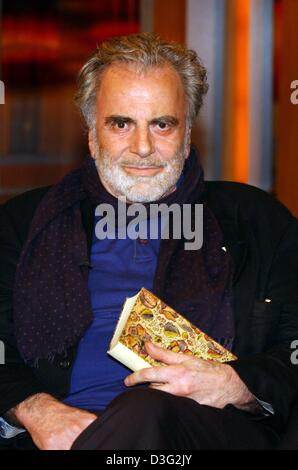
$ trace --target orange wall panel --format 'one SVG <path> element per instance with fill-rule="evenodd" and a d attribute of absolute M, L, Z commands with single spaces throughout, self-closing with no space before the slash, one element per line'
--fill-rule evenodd
<path fill-rule="evenodd" d="M 298 36 L 297 32 L 298 18 L 298 0 L 284 0 L 282 4 L 281 33 L 281 53 L 280 66 L 279 89 L 278 119 L 277 132 L 277 144 L 278 148 L 277 152 L 276 173 L 276 193 L 278 198 L 298 217 L 298 105 L 293 104 L 290 98 L 293 91 L 290 87 L 292 81 L 298 80 Z"/>
<path fill-rule="evenodd" d="M 224 145 L 223 160 L 224 178 L 235 181 L 243 182 L 247 182 L 248 178 L 249 138 L 249 33 L 250 11 L 250 0 L 229 0 L 227 7 L 226 50 L 225 79 L 224 114 L 225 121 L 224 124 Z"/>
<path fill-rule="evenodd" d="M 177 41 L 183 43 L 185 42 L 186 20 L 186 0 L 155 0 L 154 4 L 153 17 L 153 31 L 159 34 L 169 40 Z"/>

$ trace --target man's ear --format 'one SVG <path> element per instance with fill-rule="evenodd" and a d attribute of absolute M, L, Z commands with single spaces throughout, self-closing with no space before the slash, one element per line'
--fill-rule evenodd
<path fill-rule="evenodd" d="M 96 141 L 95 130 L 89 130 L 88 137 L 88 144 L 90 152 L 91 157 L 94 159 L 96 158 Z"/>
<path fill-rule="evenodd" d="M 190 154 L 191 140 L 191 132 L 192 128 L 190 127 L 189 126 L 186 132 L 187 132 L 186 140 L 187 138 L 186 151 L 186 158 L 188 158 Z"/>

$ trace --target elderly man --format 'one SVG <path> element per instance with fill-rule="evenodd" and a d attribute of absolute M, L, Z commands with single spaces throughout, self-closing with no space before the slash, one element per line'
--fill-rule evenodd
<path fill-rule="evenodd" d="M 207 90 L 206 73 L 195 52 L 148 33 L 110 39 L 102 44 L 84 66 L 79 74 L 77 100 L 88 126 L 91 157 L 86 158 L 83 165 L 53 187 L 33 190 L 7 202 L 1 209 L 0 335 L 5 347 L 5 364 L 0 366 L 0 411 L 2 427 L 2 440 L 18 447 L 46 449 L 268 449 L 278 445 L 298 390 L 298 369 L 291 357 L 293 340 L 298 339 L 298 223 L 283 206 L 262 191 L 244 185 L 220 182 L 205 183 L 196 150 L 191 144 L 191 128 Z M 142 287 L 146 287 L 235 354 L 238 360 L 223 364 L 206 361 L 146 344 L 148 354 L 167 365 L 132 372 L 106 354 L 124 299 L 134 294 Z M 204 238 L 202 248 L 186 251 L 183 238 L 132 239 L 128 236 L 98 239 L 95 228 L 100 218 L 96 209 L 103 202 L 117 210 L 119 200 L 127 206 L 141 202 L 148 209 L 151 203 L 204 205 Z M 144 223 L 151 223 L 149 214 Z"/>

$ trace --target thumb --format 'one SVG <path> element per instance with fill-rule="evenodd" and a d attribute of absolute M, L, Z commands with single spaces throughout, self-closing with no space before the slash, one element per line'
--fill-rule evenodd
<path fill-rule="evenodd" d="M 148 341 L 148 342 L 145 343 L 145 347 L 147 352 L 152 358 L 160 361 L 164 363 L 169 365 L 174 364 L 180 364 L 190 358 L 186 356 L 182 353 L 178 353 L 161 348 Z"/>

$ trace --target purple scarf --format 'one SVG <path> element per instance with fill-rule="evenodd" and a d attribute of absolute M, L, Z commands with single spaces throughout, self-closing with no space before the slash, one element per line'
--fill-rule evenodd
<path fill-rule="evenodd" d="M 37 208 L 30 227 L 27 240 L 23 248 L 18 265 L 15 279 L 13 312 L 17 345 L 21 355 L 26 362 L 36 364 L 40 358 L 53 359 L 55 354 L 64 352 L 67 348 L 75 344 L 92 321 L 92 312 L 88 282 L 88 275 L 81 269 L 82 261 L 89 259 L 86 234 L 82 225 L 80 205 L 85 198 L 89 199 L 94 207 L 103 201 L 115 204 L 116 199 L 105 190 L 101 183 L 93 160 L 88 156 L 80 168 L 70 173 L 58 184 L 50 188 Z M 232 273 L 230 256 L 222 250 L 222 238 L 221 231 L 213 214 L 208 207 L 204 204 L 204 241 L 202 249 L 191 251 L 184 250 L 184 240 L 161 240 L 160 250 L 153 291 L 167 303 L 182 313 L 200 328 L 231 350 L 234 337 L 234 323 L 232 307 Z M 175 192 L 157 202 L 170 204 L 201 203 L 204 186 L 203 172 L 194 146 L 186 163 L 183 182 Z"/>

